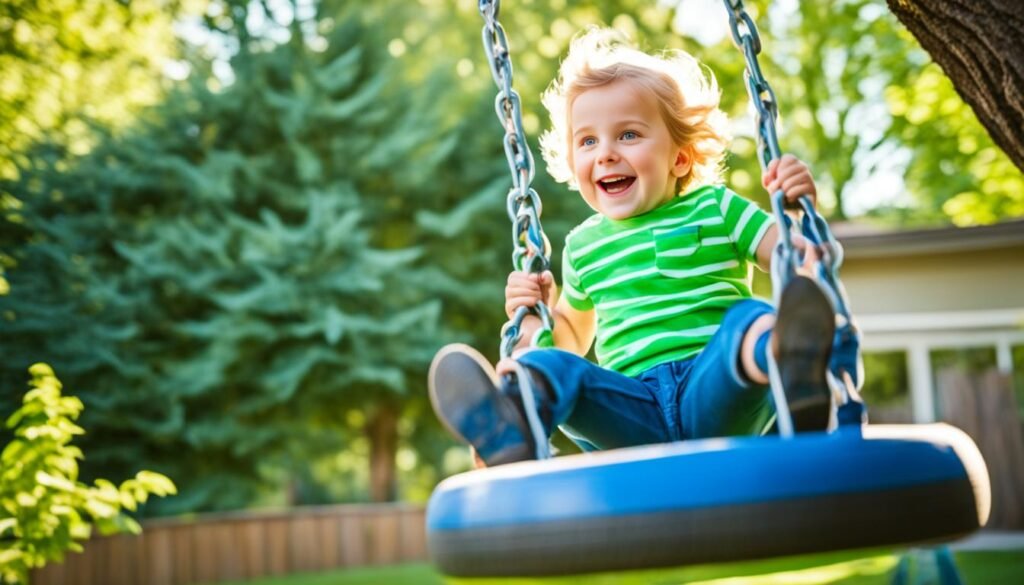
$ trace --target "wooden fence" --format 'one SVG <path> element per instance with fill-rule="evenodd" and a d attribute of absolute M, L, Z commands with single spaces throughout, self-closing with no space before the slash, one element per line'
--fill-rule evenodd
<path fill-rule="evenodd" d="M 248 579 L 301 572 L 325 571 L 338 568 L 423 561 L 427 558 L 423 507 L 398 504 L 299 508 L 278 512 L 250 512 L 204 516 L 193 520 L 157 520 L 145 522 L 142 535 L 93 538 L 86 544 L 84 553 L 68 555 L 63 564 L 53 564 L 32 574 L 31 585 L 186 585 Z M 954 369 L 938 374 L 938 398 L 944 418 L 973 437 L 986 460 L 992 481 L 993 503 L 989 528 L 1024 529 L 1024 434 L 1009 379 L 994 372 L 970 376 Z"/>
<path fill-rule="evenodd" d="M 186 585 L 248 579 L 301 572 L 325 571 L 337 568 L 424 561 L 427 557 L 423 507 L 398 504 L 381 505 L 348 505 L 294 509 L 278 512 L 250 512 L 203 516 L 192 520 L 157 520 L 144 522 L 142 535 L 94 538 L 86 543 L 84 553 L 70 553 L 63 563 L 50 565 L 32 574 L 31 585 Z"/>
<path fill-rule="evenodd" d="M 937 378 L 938 400 L 943 419 L 960 428 L 974 439 L 986 462 L 991 481 L 992 495 L 992 507 L 988 527 L 992 528 L 1017 530 L 1024 529 L 1024 433 L 1010 377 L 993 370 L 979 374 L 968 374 L 956 368 L 939 371 Z"/>

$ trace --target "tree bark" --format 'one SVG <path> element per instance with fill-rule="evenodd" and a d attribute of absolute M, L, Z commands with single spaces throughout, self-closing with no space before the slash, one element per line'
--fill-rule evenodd
<path fill-rule="evenodd" d="M 1024 20 L 1020 0 L 887 0 L 890 9 L 911 32 L 951 80 L 959 95 L 973 110 L 996 144 L 1002 148 L 1017 167 L 1024 171 Z"/>
<path fill-rule="evenodd" d="M 370 442 L 370 497 L 373 502 L 389 502 L 396 500 L 396 458 L 398 437 L 397 432 L 398 415 L 396 409 L 390 405 L 382 404 L 370 420 L 367 429 Z"/>

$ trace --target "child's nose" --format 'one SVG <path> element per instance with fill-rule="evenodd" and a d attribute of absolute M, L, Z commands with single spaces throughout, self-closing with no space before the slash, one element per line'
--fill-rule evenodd
<path fill-rule="evenodd" d="M 618 159 L 618 154 L 613 145 L 605 143 L 600 148 L 598 155 L 599 162 L 603 163 L 616 162 Z"/>

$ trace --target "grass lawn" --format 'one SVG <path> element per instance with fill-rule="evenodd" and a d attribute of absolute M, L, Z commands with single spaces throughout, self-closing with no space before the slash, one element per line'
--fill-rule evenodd
<path fill-rule="evenodd" d="M 673 569 L 621 572 L 556 578 L 460 579 L 441 576 L 430 565 L 420 564 L 358 569 L 248 581 L 245 585 L 567 585 L 673 585 L 677 584 L 706 585 L 888 585 L 900 557 L 887 551 L 861 553 L 834 553 L 723 565 L 712 565 Z M 972 585 L 1000 585 L 1024 582 L 1024 551 L 957 552 L 956 559 L 965 583 Z M 908 582 L 913 583 L 918 573 L 912 571 Z"/>

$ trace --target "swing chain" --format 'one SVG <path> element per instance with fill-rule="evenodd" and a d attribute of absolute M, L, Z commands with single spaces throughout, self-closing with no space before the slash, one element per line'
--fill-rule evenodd
<path fill-rule="evenodd" d="M 801 196 L 797 207 L 802 210 L 801 231 L 818 252 L 820 258 L 815 267 L 817 281 L 830 300 L 838 318 L 830 369 L 843 401 L 839 410 L 840 422 L 859 422 L 864 416 L 863 406 L 854 393 L 862 385 L 859 334 L 853 326 L 844 287 L 839 277 L 839 272 L 843 259 L 843 248 L 833 236 L 824 218 L 818 213 L 809 197 Z M 774 92 L 762 73 L 758 59 L 762 47 L 756 24 L 744 8 L 742 0 L 723 0 L 727 9 L 733 41 L 743 53 L 746 61 L 745 78 L 748 92 L 755 111 L 758 159 L 763 173 L 772 161 L 781 157 L 777 130 L 778 106 Z M 800 256 L 793 246 L 791 234 L 792 221 L 785 211 L 786 204 L 783 191 L 779 190 L 772 194 L 772 209 L 780 227 L 780 241 L 774 253 L 772 268 L 773 288 L 779 295 L 792 278 L 801 262 Z"/>
<path fill-rule="evenodd" d="M 503 145 L 513 183 L 506 200 L 507 213 L 512 224 L 513 264 L 517 270 L 539 274 L 549 269 L 551 248 L 540 221 L 542 206 L 540 195 L 530 186 L 535 174 L 534 162 L 523 127 L 520 95 L 513 88 L 513 69 L 506 33 L 499 20 L 500 0 L 479 0 L 478 9 L 485 22 L 482 32 L 484 48 L 493 79 L 498 89 L 495 101 L 495 111 L 504 130 Z M 549 343 L 551 338 L 552 319 L 548 307 L 542 302 L 533 307 L 521 306 L 503 327 L 500 351 L 502 358 L 509 357 L 521 338 L 521 325 L 527 315 L 535 313 L 541 320 L 542 326 L 531 341 L 533 345 Z"/>
<path fill-rule="evenodd" d="M 761 51 L 761 42 L 756 25 L 745 9 L 741 0 L 723 0 L 728 10 L 730 28 L 734 43 L 744 54 L 746 65 L 744 76 L 747 88 L 755 113 L 758 160 L 764 173 L 770 162 L 781 157 L 781 150 L 779 146 L 776 125 L 778 114 L 778 107 L 774 92 L 763 74 L 757 57 Z M 772 207 L 780 226 L 788 226 L 782 202 L 774 197 L 780 193 L 773 194 Z M 788 230 L 780 230 L 786 254 L 784 260 L 796 262 L 796 256 L 792 252 L 792 243 Z"/>

